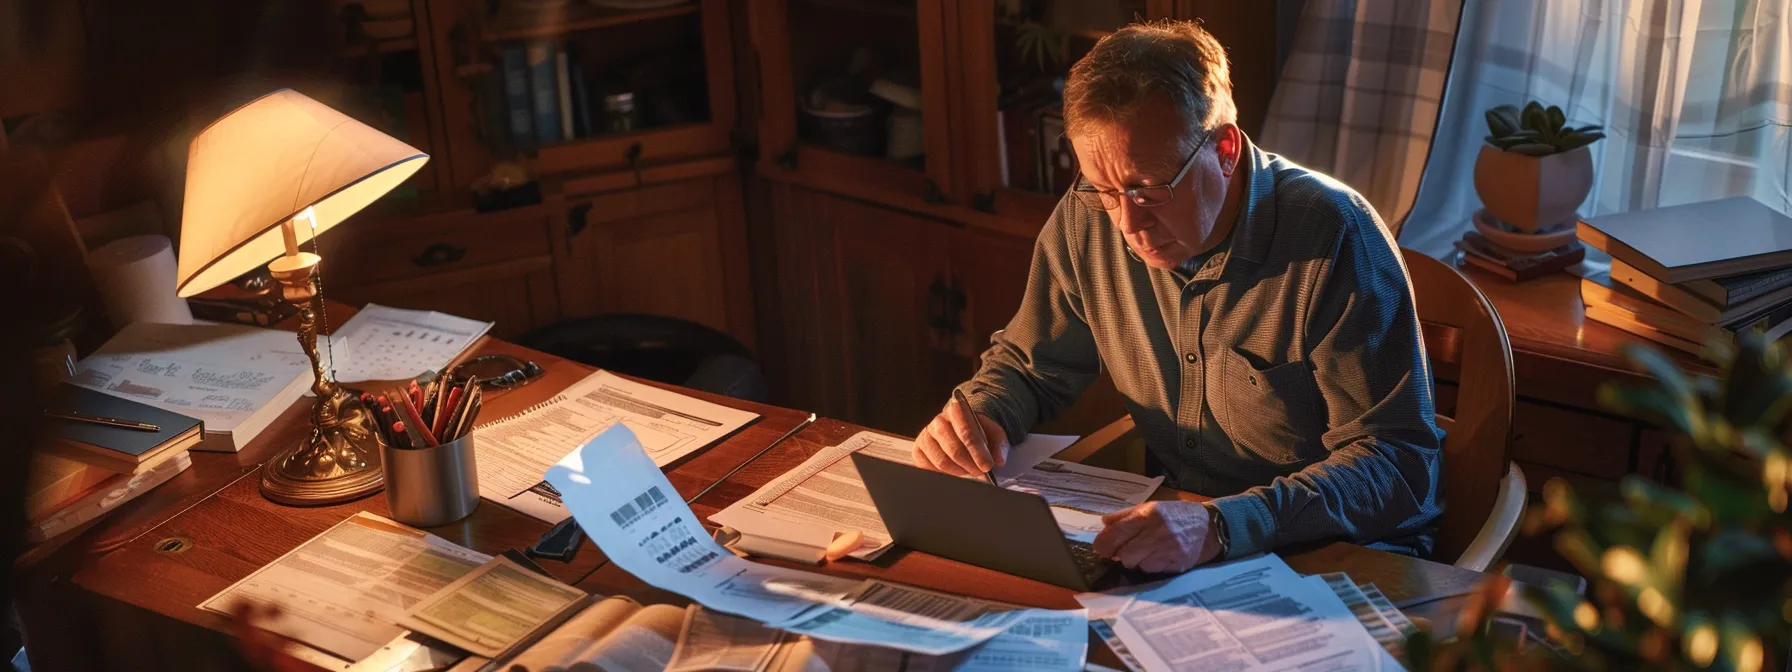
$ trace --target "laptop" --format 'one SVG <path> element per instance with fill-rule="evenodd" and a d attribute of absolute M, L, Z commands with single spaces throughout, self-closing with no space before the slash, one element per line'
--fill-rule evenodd
<path fill-rule="evenodd" d="M 981 480 L 971 480 L 857 453 L 850 455 L 874 503 L 894 541 L 906 547 L 947 558 L 1080 591 L 1088 591 L 1119 564 L 1096 554 L 1090 545 L 1064 538 L 1045 499 L 1038 495 L 999 488 Z"/>

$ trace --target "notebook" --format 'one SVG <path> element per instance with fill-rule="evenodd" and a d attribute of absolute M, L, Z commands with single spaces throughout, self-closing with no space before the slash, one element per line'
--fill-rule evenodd
<path fill-rule="evenodd" d="M 158 431 L 146 431 L 52 418 L 45 420 L 48 439 L 44 447 L 55 455 L 122 473 L 140 473 L 195 446 L 203 438 L 203 423 L 197 419 L 62 382 L 52 390 L 45 406 L 46 412 L 75 413 L 137 421 L 159 426 Z"/>
<path fill-rule="evenodd" d="M 1749 273 L 1792 265 L 1792 218 L 1751 198 L 1743 196 L 1710 201 L 1606 215 L 1581 221 L 1577 233 L 1579 239 L 1667 283 L 1679 283 Z"/>

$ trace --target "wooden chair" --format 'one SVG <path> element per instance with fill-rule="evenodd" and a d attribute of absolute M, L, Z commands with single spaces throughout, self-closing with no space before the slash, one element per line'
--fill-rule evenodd
<path fill-rule="evenodd" d="M 1415 251 L 1402 249 L 1412 282 L 1429 359 L 1455 365 L 1459 390 L 1452 417 L 1438 413 L 1436 421 L 1446 432 L 1440 489 L 1445 505 L 1432 558 L 1451 561 L 1457 566 L 1483 572 L 1496 563 L 1517 534 L 1527 500 L 1525 475 L 1510 459 L 1510 432 L 1515 396 L 1515 378 L 1509 341 L 1496 310 L 1480 290 L 1452 267 Z M 1111 468 L 1135 471 L 1142 469 L 1144 446 L 1130 417 L 1123 417 L 1059 453 L 1056 458 Z"/>

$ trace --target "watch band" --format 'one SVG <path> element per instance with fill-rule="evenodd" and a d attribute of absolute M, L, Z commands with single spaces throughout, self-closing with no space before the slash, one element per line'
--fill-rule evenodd
<path fill-rule="evenodd" d="M 1209 514 L 1208 526 L 1217 530 L 1217 537 L 1219 549 L 1214 560 L 1224 560 L 1228 557 L 1230 548 L 1229 539 L 1229 532 L 1222 514 L 1218 507 L 1210 503 L 1203 503 Z"/>

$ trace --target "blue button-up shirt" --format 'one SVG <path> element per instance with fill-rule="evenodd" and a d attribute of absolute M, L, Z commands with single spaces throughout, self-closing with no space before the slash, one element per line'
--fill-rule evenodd
<path fill-rule="evenodd" d="M 1036 242 L 1027 290 L 1019 311 L 986 352 L 979 373 L 962 387 L 976 409 L 999 422 L 1013 442 L 1069 407 L 1106 366 L 1151 454 L 1172 487 L 1215 497 L 1234 557 L 1305 541 L 1341 539 L 1408 554 L 1428 554 L 1437 514 L 1441 432 L 1434 422 L 1431 385 L 1409 279 L 1391 234 L 1363 197 L 1337 181 L 1251 146 L 1244 205 L 1225 246 L 1190 273 L 1149 268 L 1132 255 L 1107 215 L 1066 193 Z"/>

